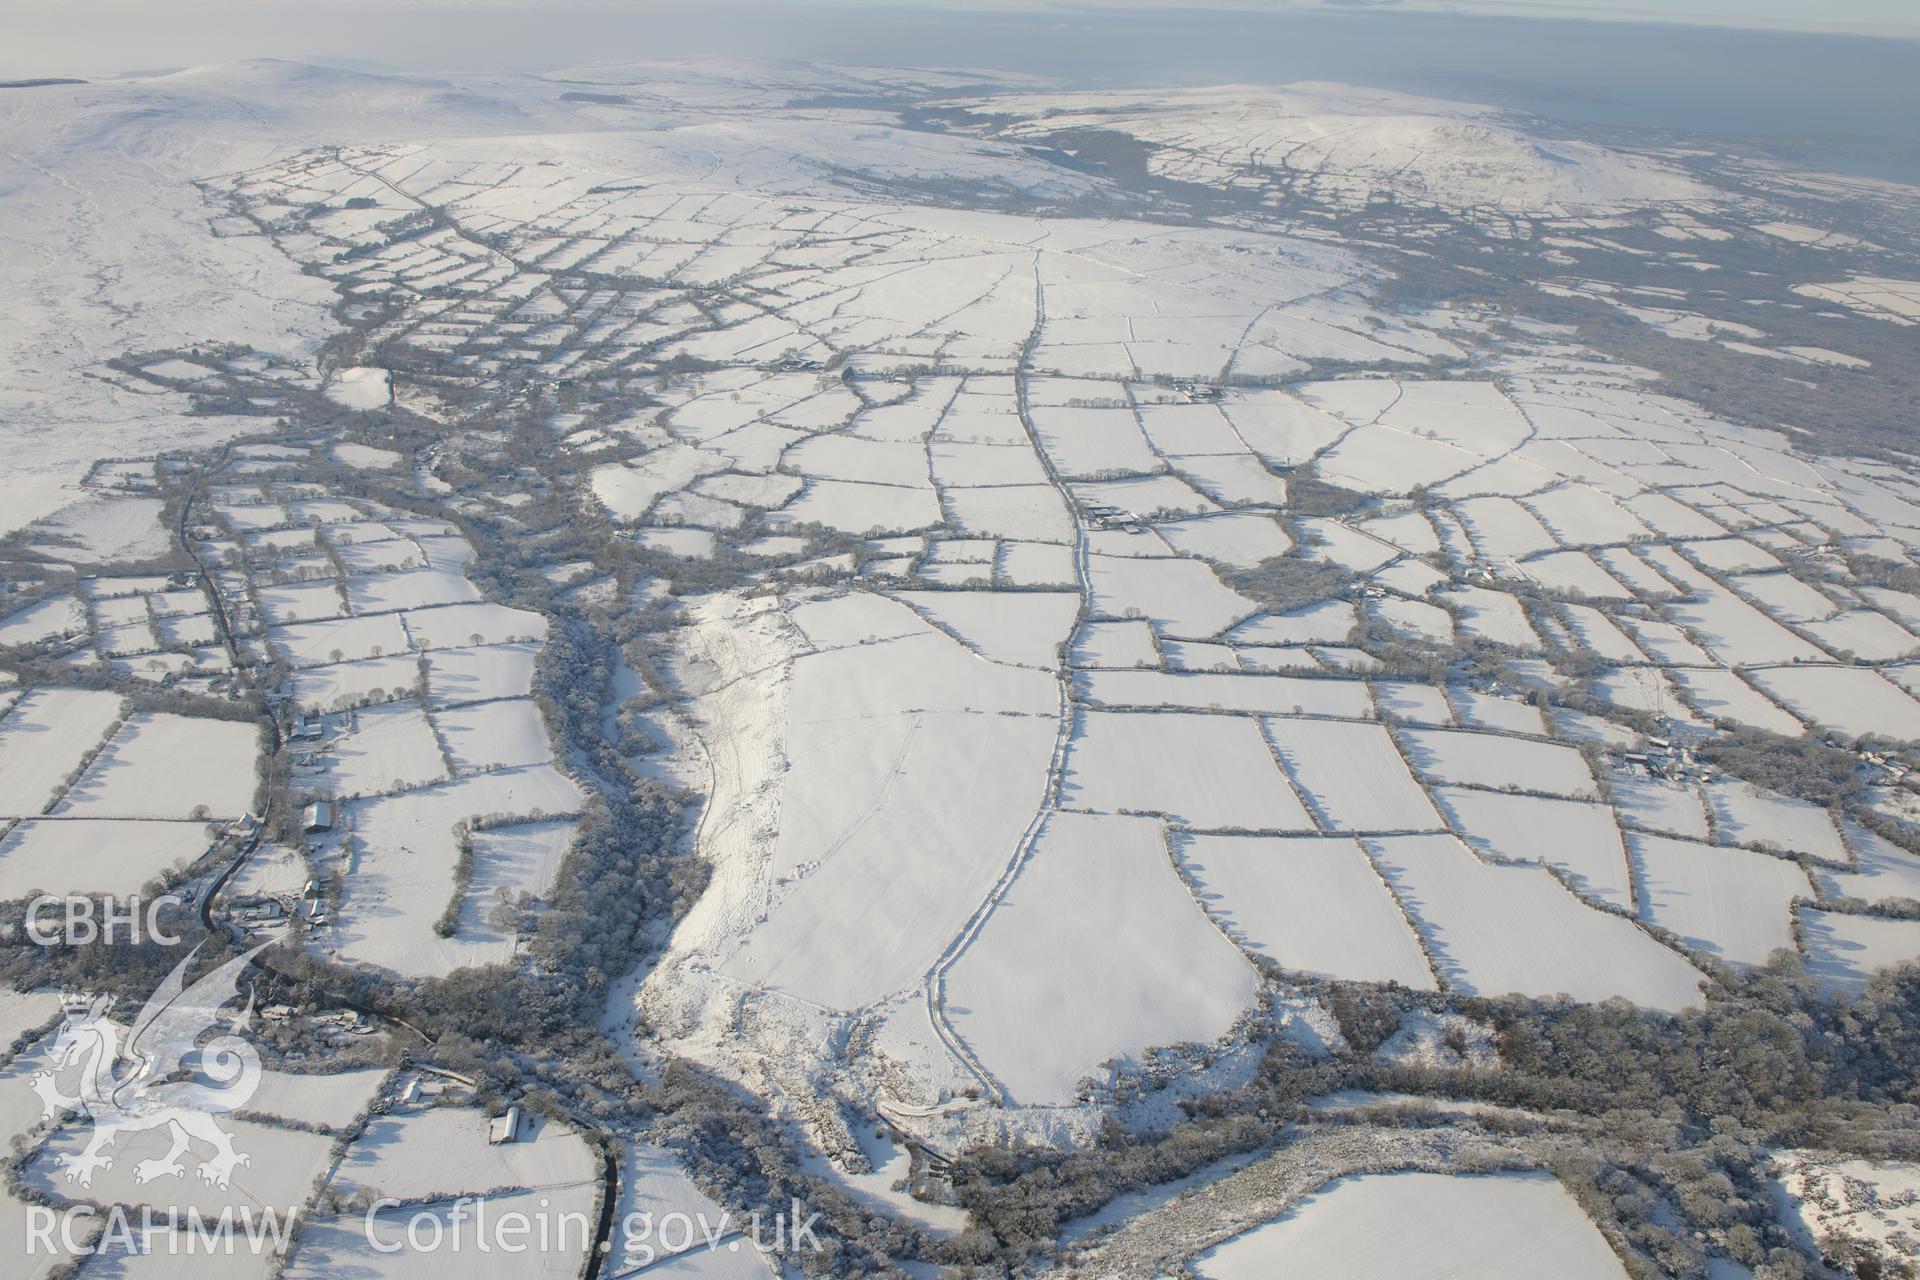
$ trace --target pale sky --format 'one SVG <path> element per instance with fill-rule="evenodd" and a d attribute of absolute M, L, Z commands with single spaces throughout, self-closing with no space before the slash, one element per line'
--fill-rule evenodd
<path fill-rule="evenodd" d="M 1085 14 L 1105 10 L 1205 9 L 1228 10 L 1455 13 L 1522 18 L 1568 18 L 1605 21 L 1660 22 L 1782 30 L 1822 31 L 1920 38 L 1920 0 L 962 0 L 957 4 L 926 0 L 811 0 L 819 6 L 889 8 L 958 14 L 968 11 L 1064 11 Z M 297 22 L 332 11 L 342 23 L 366 22 L 372 13 L 411 10 L 526 11 L 602 8 L 636 16 L 673 5 L 644 0 L 246 0 L 251 17 L 270 22 L 280 13 Z M 217 0 L 4 0 L 14 18 L 38 17 L 50 26 L 90 27 L 96 35 L 111 38 L 113 15 L 135 11 L 144 19 L 192 25 L 196 17 L 228 7 Z M 790 0 L 778 7 L 804 10 L 809 0 Z"/>
<path fill-rule="evenodd" d="M 1636 21 L 1666 21 L 1789 29 L 1815 29 L 1920 35 L 1920 0 L 1665 0 L 1398 0 L 1388 0 L 1377 7 L 1475 12 L 1513 16 L 1551 17 L 1555 16 Z"/>
<path fill-rule="evenodd" d="M 1784 82 L 1797 81 L 1815 106 L 1872 88 L 1877 120 L 1910 115 L 1911 99 L 1886 96 L 1920 83 L 1920 0 L 963 0 L 956 4 L 921 0 L 0 0 L 7 40 L 0 41 L 0 76 L 91 75 L 222 62 L 246 57 L 351 58 L 398 69 L 533 69 L 609 59 L 749 56 L 892 65 L 958 65 L 1139 82 L 1212 83 L 1224 79 L 1350 78 L 1388 86 L 1470 71 L 1617 97 L 1619 83 L 1655 76 L 1661 96 L 1742 86 L 1765 109 Z M 1780 32 L 1897 37 L 1867 42 L 1813 41 L 1796 50 Z M 1643 37 L 1632 23 L 1688 23 L 1672 39 Z M 1256 33 L 1239 19 L 1256 13 L 1267 19 Z M 1570 60 L 1594 64 L 1568 81 Z M 1747 45 L 1774 40 L 1773 51 Z"/>
<path fill-rule="evenodd" d="M 934 3 L 930 0 L 818 0 L 838 6 L 903 7 L 927 9 L 1025 11 L 1055 9 L 1089 13 L 1105 8 L 1132 10 L 1170 8 L 1333 10 L 1391 12 L 1456 13 L 1498 16 L 1640 22 L 1664 22 L 1786 30 L 1814 30 L 1920 38 L 1920 0 L 972 0 L 959 4 Z"/>

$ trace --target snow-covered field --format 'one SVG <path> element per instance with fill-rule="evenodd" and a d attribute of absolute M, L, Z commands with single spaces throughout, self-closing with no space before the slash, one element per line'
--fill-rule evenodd
<path fill-rule="evenodd" d="M 501 962 L 512 955 L 513 941 L 492 936 L 438 936 L 432 928 L 454 894 L 459 851 L 456 825 L 479 817 L 524 822 L 576 813 L 582 799 L 578 786 L 548 764 L 488 773 L 354 802 L 349 810 L 352 831 L 337 854 L 347 879 L 338 920 L 322 939 L 327 950 L 348 961 L 369 963 L 407 975 L 442 973 L 462 965 Z M 514 886 L 538 894 L 547 885 L 531 883 Z"/>
<path fill-rule="evenodd" d="M 1498 789 L 1508 789 L 1577 797 L 1593 793 L 1593 777 L 1579 754 L 1569 747 L 1496 734 L 1410 728 L 1399 733 L 1408 760 L 1416 772 L 1442 783 Z"/>
<path fill-rule="evenodd" d="M 496 1226 L 510 1214 L 535 1224 L 544 1216 L 550 1231 L 547 1248 L 535 1248 L 536 1236 L 508 1238 L 525 1248 L 510 1254 L 468 1207 L 442 1202 L 392 1208 L 376 1215 L 370 1232 L 364 1213 L 318 1214 L 303 1224 L 300 1252 L 281 1274 L 291 1280 L 324 1280 L 344 1276 L 376 1276 L 383 1280 L 567 1280 L 577 1274 L 591 1245 L 593 1201 L 591 1195 L 556 1198 L 533 1190 L 488 1196 L 488 1206 Z M 442 1241 L 440 1249 L 409 1248 L 407 1231 L 415 1216 L 424 1213 L 434 1226 L 416 1228 L 417 1239 Z M 566 1235 L 560 1235 L 559 1213 L 572 1214 Z"/>
<path fill-rule="evenodd" d="M 325 769 L 328 788 L 338 796 L 376 795 L 389 790 L 403 790 L 447 779 L 448 775 L 432 725 L 416 703 L 400 702 L 364 708 L 350 714 L 351 726 L 334 738 Z"/>
<path fill-rule="evenodd" d="M 1256 722 L 1248 718 L 1177 713 L 1088 713 L 1083 716 L 1068 752 L 1061 799 L 1064 807 L 1099 812 L 1157 812 L 1187 827 L 1300 831 L 1313 830 L 1314 823 L 1280 772 Z"/>
<path fill-rule="evenodd" d="M 486 1114 L 471 1108 L 441 1106 L 376 1117 L 353 1143 L 334 1175 L 334 1185 L 348 1193 L 361 1188 L 376 1196 L 427 1199 L 498 1188 L 561 1189 L 592 1183 L 599 1171 L 592 1149 L 579 1135 L 541 1117 L 528 1117 L 521 1139 L 511 1144 L 489 1145 Z"/>
<path fill-rule="evenodd" d="M 1324 977 L 1377 982 L 1396 981 L 1414 988 L 1433 989 L 1433 976 L 1405 916 L 1359 845 L 1350 839 L 1193 835 L 1179 845 L 1183 866 L 1198 888 L 1207 912 L 1235 939 L 1286 968 Z"/>
<path fill-rule="evenodd" d="M 10 817 L 30 817 L 45 812 L 65 791 L 65 778 L 84 763 L 123 713 L 122 700 L 109 693 L 75 690 L 51 689 L 26 693 L 0 720 L 0 810 Z"/>
<path fill-rule="evenodd" d="M 1920 324 L 1920 282 L 1879 277 L 1859 277 L 1849 281 L 1796 286 L 1794 291 L 1808 297 L 1837 303 L 1866 316 L 1904 326 Z"/>
<path fill-rule="evenodd" d="M 81 818 L 200 818 L 231 819 L 250 811 L 257 782 L 255 763 L 261 736 L 255 724 L 142 713 L 131 716 L 51 812 L 59 816 Z"/>
<path fill-rule="evenodd" d="M 200 1165 L 214 1155 L 205 1147 L 182 1154 L 181 1161 L 189 1168 L 184 1177 L 139 1181 L 138 1168 L 146 1160 L 161 1161 L 168 1153 L 172 1137 L 165 1127 L 127 1135 L 117 1143 L 112 1167 L 97 1171 L 87 1195 L 100 1204 L 154 1205 L 163 1219 L 169 1207 L 184 1213 L 191 1207 L 214 1219 L 226 1208 L 273 1206 L 282 1215 L 304 1204 L 314 1181 L 328 1168 L 332 1140 L 326 1135 L 243 1119 L 223 1118 L 222 1125 L 232 1137 L 235 1150 L 250 1157 L 250 1163 L 235 1172 L 230 1187 L 217 1187 L 200 1175 Z M 64 1128 L 43 1145 L 23 1175 L 26 1183 L 43 1194 L 60 1194 L 69 1189 L 59 1157 L 80 1152 L 88 1143 L 89 1127 L 82 1124 Z"/>
<path fill-rule="evenodd" d="M 1720 780 L 1709 783 L 1704 789 L 1718 838 L 1726 844 L 1755 844 L 1782 853 L 1805 854 L 1823 862 L 1846 863 L 1851 857 L 1830 812 L 1821 806 L 1736 781 Z"/>
<path fill-rule="evenodd" d="M 360 1068 L 321 1074 L 296 1074 L 273 1070 L 263 1071 L 260 1083 L 247 1109 L 282 1120 L 342 1129 L 370 1105 L 389 1072 L 376 1068 Z"/>
<path fill-rule="evenodd" d="M 1018 1103 L 1061 1104 L 1073 1102 L 1083 1076 L 1101 1076 L 1101 1065 L 1157 1044 L 1216 1040 L 1253 1001 L 1255 972 L 1195 904 L 1171 867 L 1159 824 L 1149 819 L 1060 814 L 1050 819 L 1010 889 L 953 968 L 946 992 L 957 1032 Z"/>
<path fill-rule="evenodd" d="M 100 819 L 87 821 L 25 821 L 15 824 L 0 842 L 0 899 L 28 898 L 35 892 L 127 893 L 136 890 L 167 870 L 192 863 L 206 853 L 211 843 L 205 823 L 190 821 Z"/>
<path fill-rule="evenodd" d="M 1698 1005 L 1700 975 L 1683 959 L 1625 920 L 1582 904 L 1545 871 L 1534 867 L 1486 865 L 1452 836 L 1396 836 L 1366 841 L 1382 872 L 1426 937 L 1438 970 L 1451 985 L 1490 996 L 1512 992 L 1547 997 L 1563 993 L 1584 1001 L 1617 994 L 1649 1007 L 1673 1009 Z"/>
<path fill-rule="evenodd" d="M 1268 719 L 1265 729 L 1281 762 L 1325 829 L 1337 831 L 1406 831 L 1439 829 L 1441 823 L 1433 807 L 1413 778 L 1388 732 L 1379 726 L 1331 720 Z"/>
<path fill-rule="evenodd" d="M 1545 1172 L 1470 1176 L 1402 1172 L 1338 1179 L 1277 1219 L 1211 1250 L 1195 1261 L 1194 1272 L 1208 1280 L 1249 1280 L 1278 1275 L 1330 1280 L 1336 1277 L 1389 1275 L 1401 1280 L 1439 1280 L 1467 1276 L 1496 1280 L 1524 1280 L 1548 1274 L 1573 1280 L 1617 1280 L 1627 1274 L 1605 1240 L 1558 1181 Z"/>
<path fill-rule="evenodd" d="M 1643 911 L 1651 921 L 1681 936 L 1690 945 L 1733 962 L 1759 965 L 1775 948 L 1793 948 L 1791 903 L 1798 897 L 1812 897 L 1812 888 L 1799 865 L 1769 855 L 1653 836 L 1634 835 L 1630 841 L 1638 869 Z"/>
<path fill-rule="evenodd" d="M 1895 965 L 1909 965 L 1920 960 L 1920 920 L 1890 919 L 1805 909 L 1800 912 L 1799 920 L 1809 973 L 1829 991 L 1852 994 L 1862 991 L 1876 972 Z"/>
<path fill-rule="evenodd" d="M 435 712 L 435 727 L 444 741 L 457 773 L 469 773 L 498 768 L 509 768 L 544 763 L 552 756 L 545 725 L 532 700 L 524 698 L 507 698 Z"/>
<path fill-rule="evenodd" d="M 1471 845 L 1508 860 L 1551 863 L 1572 877 L 1581 891 L 1618 908 L 1630 909 L 1632 896 L 1622 838 L 1613 812 L 1604 805 L 1462 788 L 1436 789 L 1435 797 Z"/>

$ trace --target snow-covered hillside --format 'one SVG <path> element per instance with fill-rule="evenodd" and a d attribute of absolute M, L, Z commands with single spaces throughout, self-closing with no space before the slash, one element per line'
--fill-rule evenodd
<path fill-rule="evenodd" d="M 539 76 L 401 76 L 262 62 L 0 93 L 7 326 L 0 333 L 0 486 L 10 572 L 0 642 L 18 669 L 0 695 L 0 893 L 131 891 L 156 880 L 265 901 L 275 935 L 407 1007 L 497 970 L 586 992 L 645 1079 L 685 1063 L 743 1090 L 858 1204 L 952 1235 L 962 1213 L 905 1195 L 982 1143 L 1096 1150 L 1115 1133 L 1162 1134 L 1283 1065 L 1376 1063 L 1414 1073 L 1494 1064 L 1493 1013 L 1626 1002 L 1655 1016 L 1707 1017 L 1755 974 L 1790 969 L 1837 1001 L 1920 953 L 1910 777 L 1920 736 L 1920 470 L 1754 409 L 1771 385 L 1871 397 L 1914 310 L 1898 249 L 1831 227 L 1778 176 L 1732 183 L 1685 148 L 1603 144 L 1492 109 L 1335 85 L 1081 92 L 995 75 L 730 63 L 592 65 Z M 1241 1276 L 1302 1251 L 1333 1266 L 1404 1264 L 1349 1240 L 1414 1212 L 1466 1259 L 1500 1215 L 1540 1213 L 1580 1274 L 1615 1275 L 1615 1257 L 1541 1165 L 1562 1155 L 1522 1124 L 1362 1142 L 1334 1122 L 1312 1130 L 1317 1181 L 1250 1163 L 1226 1212 L 1168 1198 L 1164 1250 L 1116 1232 L 1111 1257 Z M 406 1116 L 345 1147 L 351 1176 L 405 1164 L 438 1122 Z M 354 1255 L 337 1202 L 300 1275 Z M 584 1202 L 590 1161 L 568 1130 L 564 1189 Z M 1352 1001 L 1392 1008 L 1374 1037 Z"/>

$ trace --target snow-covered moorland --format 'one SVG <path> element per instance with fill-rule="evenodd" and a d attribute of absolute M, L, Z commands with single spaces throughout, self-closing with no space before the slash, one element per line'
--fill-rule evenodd
<path fill-rule="evenodd" d="M 488 1187 L 516 1203 L 707 1205 L 789 1176 L 938 1236 L 1015 1231 L 965 1179 L 979 1148 L 1097 1152 L 1243 1123 L 1163 1201 L 1132 1171 L 1137 1215 L 1059 1264 L 1260 1275 L 1275 1264 L 1616 1275 L 1673 1207 L 1598 1212 L 1543 1120 L 1442 1131 L 1315 1122 L 1296 1135 L 1313 1156 L 1271 1165 L 1293 1105 L 1240 1104 L 1281 1068 L 1447 1082 L 1502 1065 L 1490 1021 L 1591 1006 L 1701 1019 L 1782 971 L 1841 1001 L 1920 953 L 1910 775 L 1920 707 L 1920 472 L 1676 380 L 1673 343 L 1717 369 L 1833 379 L 1856 396 L 1914 311 L 1892 248 L 1806 226 L 1816 198 L 1759 168 L 1736 183 L 1688 148 L 1577 138 L 1493 109 L 1332 85 L 1080 92 L 981 74 L 643 65 L 442 80 L 264 62 L 2 92 L 25 177 L 0 196 L 12 323 L 0 340 L 7 591 L 0 617 L 0 898 L 184 886 L 215 931 L 290 948 L 473 1073 L 483 1100 L 545 1109 L 524 1142 L 489 1147 L 477 1109 L 404 1104 L 364 1124 L 248 1118 L 294 1197 L 323 1188 L 287 1275 L 381 1266 L 354 1237 L 347 1206 L 378 1192 L 433 1205 Z M 730 1181 L 716 1123 L 682 1124 L 687 1072 L 726 1090 L 804 1171 Z M 1766 1256 L 1718 1221 L 1689 1275 Z M 24 1185 L 43 1195 L 74 1133 L 38 1132 Z M 582 1081 L 611 1063 L 657 1094 L 617 1107 Z M 1529 1216 L 1547 1243 L 1486 1243 L 1510 1216 Z M 551 997 L 565 1032 L 494 995 Z M 1388 1238 L 1412 1221 L 1438 1243 L 1415 1258 Z"/>

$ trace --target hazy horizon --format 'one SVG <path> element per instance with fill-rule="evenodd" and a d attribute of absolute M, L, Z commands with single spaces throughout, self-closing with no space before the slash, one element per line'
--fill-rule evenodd
<path fill-rule="evenodd" d="M 644 13 L 592 5 L 400 6 L 365 24 L 349 21 L 359 7 L 196 5 L 125 10 L 124 21 L 100 22 L 105 6 L 86 9 L 95 19 L 80 31 L 75 9 L 24 12 L 0 71 L 11 76 L 92 75 L 267 57 L 355 63 L 423 72 L 540 71 L 586 62 L 737 56 L 874 65 L 940 65 L 1049 76 L 1075 86 L 1339 80 L 1525 110 L 1576 124 L 1676 130 L 1755 141 L 1783 160 L 1908 182 L 1920 180 L 1920 41 L 1711 27 L 1411 12 L 1113 8 L 1098 12 L 949 11 L 917 6 L 650 6 Z"/>

